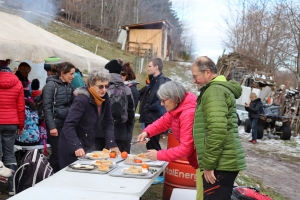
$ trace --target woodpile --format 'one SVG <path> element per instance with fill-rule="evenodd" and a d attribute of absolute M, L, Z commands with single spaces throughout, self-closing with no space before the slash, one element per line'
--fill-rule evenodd
<path fill-rule="evenodd" d="M 277 105 L 281 106 L 280 112 L 280 116 L 286 116 L 290 117 L 289 121 L 293 136 L 297 136 L 300 132 L 300 96 L 297 90 L 288 90 L 287 92 L 286 86 L 282 87 L 280 85 L 281 89 L 277 89 L 273 74 L 262 71 L 264 67 L 259 61 L 248 56 L 243 55 L 238 53 L 231 53 L 229 54 L 224 54 L 219 58 L 217 63 L 218 75 L 223 75 L 229 80 L 234 80 L 238 81 L 242 85 L 248 87 L 260 89 L 262 93 L 268 86 L 269 88 L 267 94 L 263 95 L 267 98 L 261 99 L 267 104 L 267 99 L 271 99 L 271 103 L 273 102 Z"/>
<path fill-rule="evenodd" d="M 257 60 L 249 56 L 244 55 L 239 53 L 234 52 L 229 54 L 224 54 L 220 57 L 219 58 L 217 63 L 218 75 L 222 74 L 223 75 L 229 79 L 233 79 L 239 82 L 243 75 L 249 73 L 251 74 L 258 69 L 262 69 L 264 66 Z M 235 74 L 233 73 L 231 72 L 235 72 Z M 232 76 L 234 77 L 229 77 Z"/>
<path fill-rule="evenodd" d="M 289 90 L 285 95 L 282 100 L 281 109 L 281 115 L 291 117 L 291 121 L 290 125 L 293 135 L 293 136 L 297 136 L 300 132 L 300 125 L 299 127 L 300 119 L 300 103 L 299 94 L 294 90 Z M 285 94 L 285 91 L 281 91 L 284 92 Z"/>

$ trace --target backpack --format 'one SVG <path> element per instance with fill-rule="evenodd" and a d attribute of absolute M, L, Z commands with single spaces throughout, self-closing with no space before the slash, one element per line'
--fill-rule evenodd
<path fill-rule="evenodd" d="M 23 143 L 34 143 L 39 142 L 40 138 L 40 133 L 38 125 L 38 114 L 37 110 L 32 110 L 29 106 L 25 106 L 25 116 L 24 131 L 21 136 L 16 135 L 16 140 Z"/>
<path fill-rule="evenodd" d="M 232 193 L 231 200 L 272 200 L 272 198 L 259 192 L 260 191 L 255 188 L 247 187 L 234 187 Z"/>
<path fill-rule="evenodd" d="M 53 170 L 48 161 L 47 157 L 39 153 L 37 149 L 33 149 L 35 150 L 30 150 L 26 153 L 21 162 L 20 166 L 16 171 L 14 175 L 13 185 L 15 194 L 17 194 L 27 189 L 28 188 L 32 187 L 37 183 L 47 178 L 53 174 Z"/>
<path fill-rule="evenodd" d="M 125 123 L 127 121 L 128 117 L 128 110 L 127 112 L 128 106 L 128 101 L 125 88 L 125 85 L 122 83 L 119 84 L 111 83 L 109 87 L 107 92 L 110 98 L 111 106 L 111 110 L 112 116 L 115 122 L 121 123 Z"/>
<path fill-rule="evenodd" d="M 37 105 L 38 115 L 40 120 L 44 121 L 45 119 L 43 108 L 44 107 L 43 104 L 43 93 L 38 97 L 36 97 L 37 101 Z M 54 88 L 55 88 L 54 92 L 54 96 L 53 107 L 54 108 L 55 102 L 55 98 L 57 93 L 57 84 L 56 82 L 52 82 L 54 83 Z M 53 113 L 54 111 L 54 110 L 53 108 Z"/>

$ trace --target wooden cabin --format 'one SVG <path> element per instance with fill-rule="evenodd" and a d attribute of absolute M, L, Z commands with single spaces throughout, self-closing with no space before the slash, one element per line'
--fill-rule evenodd
<path fill-rule="evenodd" d="M 126 31 L 125 42 L 125 50 L 134 54 L 138 54 L 139 56 L 146 57 L 159 57 L 164 60 L 168 60 L 170 56 L 171 50 L 171 43 L 172 25 L 166 20 L 161 20 L 159 21 L 149 22 L 122 26 L 122 29 Z"/>

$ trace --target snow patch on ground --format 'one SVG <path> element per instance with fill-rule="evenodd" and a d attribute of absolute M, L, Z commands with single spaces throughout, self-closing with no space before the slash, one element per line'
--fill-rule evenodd
<path fill-rule="evenodd" d="M 196 85 L 193 81 L 192 74 L 190 68 L 192 64 L 193 63 L 179 62 L 177 65 L 170 69 L 171 72 L 169 78 L 174 81 L 180 82 L 187 90 L 197 95 L 199 95 L 199 92 Z M 179 75 L 180 72 L 180 77 Z"/>
<path fill-rule="evenodd" d="M 280 153 L 295 157 L 300 157 L 300 139 L 299 135 L 295 137 L 292 136 L 290 140 L 286 140 L 286 141 L 275 138 L 277 137 L 270 136 L 270 139 L 266 133 L 263 138 L 264 139 L 258 140 L 257 144 L 255 144 L 255 148 L 267 151 L 271 153 Z M 246 141 L 251 139 L 251 133 L 246 133 L 243 126 L 239 126 L 239 135 L 241 139 L 241 140 Z"/>
<path fill-rule="evenodd" d="M 178 64 L 183 66 L 190 67 L 192 66 L 192 63 L 188 62 L 178 62 Z"/>

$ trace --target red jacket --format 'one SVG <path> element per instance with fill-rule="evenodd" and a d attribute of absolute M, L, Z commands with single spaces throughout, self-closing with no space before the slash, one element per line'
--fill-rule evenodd
<path fill-rule="evenodd" d="M 33 90 L 31 91 L 32 95 L 31 98 L 33 99 L 38 96 L 41 95 L 42 91 L 40 90 Z"/>
<path fill-rule="evenodd" d="M 3 125 L 14 124 L 18 125 L 19 130 L 24 128 L 25 112 L 25 104 L 23 87 L 16 75 L 10 72 L 0 72 L 0 124 Z"/>
<path fill-rule="evenodd" d="M 194 143 L 192 133 L 194 119 L 194 115 L 197 102 L 196 103 L 197 98 L 193 93 L 187 92 L 185 97 L 183 100 L 175 110 L 166 113 L 160 118 L 152 124 L 146 127 L 143 131 L 147 132 L 150 137 L 154 136 L 171 128 L 175 138 L 180 144 L 179 146 L 165 150 L 160 150 L 157 154 L 158 160 L 171 161 L 176 160 L 182 158 L 187 158 L 191 166 L 197 169 L 199 167 L 194 147 Z"/>

